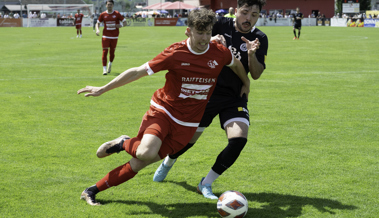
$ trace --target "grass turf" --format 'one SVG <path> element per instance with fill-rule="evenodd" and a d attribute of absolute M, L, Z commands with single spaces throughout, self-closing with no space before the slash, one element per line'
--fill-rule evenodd
<path fill-rule="evenodd" d="M 111 75 L 102 76 L 101 57 L 101 37 L 96 37 L 91 28 L 83 28 L 83 38 L 77 40 L 75 28 L 1 28 L 0 115 L 1 134 L 0 171 L 0 217 L 211 217 L 218 217 L 215 201 L 208 200 L 196 193 L 196 187 L 201 178 L 207 174 L 219 152 L 224 148 L 227 142 L 217 119 L 206 131 L 195 146 L 179 159 L 163 184 L 151 181 L 158 163 L 152 165 L 143 170 L 132 180 L 99 194 L 97 198 L 104 206 L 92 207 L 79 200 L 80 194 L 85 188 L 95 183 L 111 170 L 128 161 L 131 157 L 125 153 L 102 159 L 97 159 L 95 153 L 99 145 L 122 134 L 136 135 L 143 115 L 148 108 L 152 93 L 164 85 L 164 72 L 134 82 L 97 98 L 86 98 L 76 95 L 76 91 L 86 85 L 102 86 L 130 67 L 138 66 L 151 59 L 171 43 L 184 39 L 185 27 L 122 27 Z M 260 27 L 269 37 L 269 50 L 266 62 L 267 68 L 259 80 L 253 81 L 249 104 L 251 124 L 247 145 L 236 163 L 213 184 L 213 191 L 218 195 L 227 190 L 237 190 L 245 194 L 249 201 L 248 217 L 375 217 L 379 214 L 378 201 L 379 188 L 378 103 L 379 72 L 376 53 L 379 49 L 378 28 L 366 28 L 303 27 L 300 40 L 293 41 L 292 27 Z"/>

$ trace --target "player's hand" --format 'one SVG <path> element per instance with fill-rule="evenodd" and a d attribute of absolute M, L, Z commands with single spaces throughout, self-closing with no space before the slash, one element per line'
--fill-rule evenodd
<path fill-rule="evenodd" d="M 216 35 L 212 37 L 211 36 L 211 41 L 216 41 L 216 42 L 221 44 L 225 46 L 225 48 L 226 46 L 227 48 L 226 41 L 223 35 L 220 35 L 218 34 Z"/>
<path fill-rule="evenodd" d="M 242 98 L 245 94 L 247 100 L 248 100 L 248 96 L 250 91 L 250 83 L 248 86 L 243 84 L 243 86 L 242 86 L 240 95 Z"/>
<path fill-rule="evenodd" d="M 98 29 L 96 32 L 97 37 L 98 35 L 99 37 L 100 32 Z"/>
<path fill-rule="evenodd" d="M 79 90 L 78 90 L 77 94 L 86 93 L 88 93 L 83 96 L 87 97 L 92 96 L 99 96 L 104 93 L 103 92 L 101 88 L 101 87 L 86 86 L 86 87 Z"/>
<path fill-rule="evenodd" d="M 116 28 L 122 28 L 123 26 L 124 25 L 118 24 L 116 24 Z"/>
<path fill-rule="evenodd" d="M 248 52 L 249 55 L 253 54 L 259 49 L 260 43 L 257 37 L 254 41 L 250 41 L 244 37 L 241 37 L 241 38 L 246 44 Z"/>

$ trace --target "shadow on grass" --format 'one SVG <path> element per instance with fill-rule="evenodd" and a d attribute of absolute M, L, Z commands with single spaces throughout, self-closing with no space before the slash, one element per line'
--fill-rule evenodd
<path fill-rule="evenodd" d="M 250 202 L 257 203 L 254 205 L 261 205 L 253 208 L 251 204 L 246 217 L 275 218 L 294 217 L 301 217 L 303 207 L 308 206 L 315 207 L 320 213 L 336 214 L 335 210 L 356 210 L 358 207 L 351 205 L 345 205 L 338 201 L 329 199 L 305 197 L 272 193 L 243 193 Z M 144 214 L 158 214 L 165 217 L 180 217 L 199 216 L 218 217 L 216 206 L 216 200 L 208 200 L 203 198 L 201 203 L 187 203 L 159 204 L 151 202 L 131 201 L 123 200 L 99 201 L 104 204 L 114 203 L 146 205 L 152 211 Z M 185 182 L 165 181 L 179 185 L 191 192 L 196 192 L 196 187 L 189 185 Z M 131 215 L 138 214 L 133 212 L 127 214 Z M 214 193 L 219 196 L 223 193 Z"/>

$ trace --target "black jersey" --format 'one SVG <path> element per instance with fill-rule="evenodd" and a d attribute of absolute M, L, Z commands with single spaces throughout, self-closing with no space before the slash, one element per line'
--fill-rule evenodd
<path fill-rule="evenodd" d="M 299 26 L 303 25 L 302 24 L 302 19 L 297 19 L 297 17 L 303 18 L 303 14 L 300 12 L 298 13 L 296 13 L 294 19 L 295 22 L 293 23 Z"/>
<path fill-rule="evenodd" d="M 248 55 L 247 51 L 246 44 L 241 38 L 243 36 L 247 39 L 251 41 L 255 40 L 257 37 L 260 42 L 259 48 L 256 52 L 256 56 L 258 61 L 265 67 L 265 56 L 267 55 L 268 45 L 268 41 L 267 37 L 263 32 L 258 29 L 254 27 L 251 32 L 247 33 L 241 33 L 236 30 L 234 26 L 234 19 L 230 18 L 220 17 L 216 23 L 213 27 L 212 35 L 214 36 L 218 34 L 223 35 L 226 41 L 227 47 L 233 52 L 234 56 L 240 60 L 245 68 L 246 72 L 249 72 L 248 61 Z M 218 78 L 216 87 L 212 95 L 220 95 L 234 97 L 239 97 L 243 83 L 235 73 L 228 67 L 224 66 Z"/>

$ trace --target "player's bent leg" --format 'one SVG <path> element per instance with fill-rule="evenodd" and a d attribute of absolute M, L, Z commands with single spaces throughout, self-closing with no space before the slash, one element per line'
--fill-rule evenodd
<path fill-rule="evenodd" d="M 138 172 L 147 166 L 160 160 L 161 160 L 160 156 L 158 155 L 157 154 L 154 158 L 148 161 L 144 161 L 137 158 L 132 158 L 130 161 L 130 165 L 132 169 L 134 172 Z"/>
<path fill-rule="evenodd" d="M 154 135 L 150 134 L 144 134 L 140 144 L 137 149 L 136 152 L 136 157 L 141 160 L 146 161 L 154 160 L 153 159 L 157 156 L 159 151 L 162 144 L 162 142 L 160 138 Z"/>
<path fill-rule="evenodd" d="M 110 155 L 114 153 L 119 153 L 119 152 L 124 150 L 122 146 L 123 146 L 124 141 L 130 139 L 130 137 L 126 135 L 123 135 L 111 141 L 106 142 L 99 147 L 97 151 L 97 156 L 100 158 L 102 158 Z"/>

